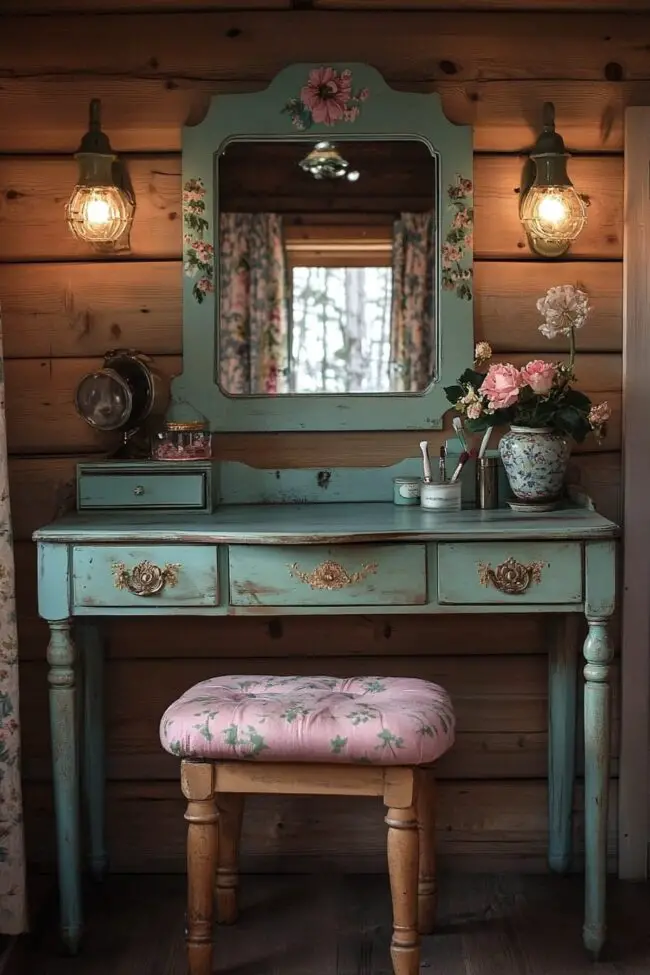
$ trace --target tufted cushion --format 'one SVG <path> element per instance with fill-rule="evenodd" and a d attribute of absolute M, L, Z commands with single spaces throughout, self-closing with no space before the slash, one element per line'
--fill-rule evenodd
<path fill-rule="evenodd" d="M 189 689 L 165 711 L 160 724 L 161 743 L 166 751 L 181 757 L 220 760 L 252 759 L 262 761 L 369 763 L 381 765 L 413 765 L 430 763 L 440 757 L 454 742 L 455 718 L 450 698 L 444 689 L 423 679 L 370 677 L 345 679 L 327 677 L 225 676 L 204 681 Z"/>

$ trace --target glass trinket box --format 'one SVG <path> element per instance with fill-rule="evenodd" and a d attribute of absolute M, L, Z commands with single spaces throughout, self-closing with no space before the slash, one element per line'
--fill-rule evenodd
<path fill-rule="evenodd" d="M 211 455 L 211 434 L 206 422 L 198 420 L 181 422 L 171 421 L 166 422 L 163 428 L 154 436 L 152 458 L 159 461 L 185 461 L 209 459 Z"/>

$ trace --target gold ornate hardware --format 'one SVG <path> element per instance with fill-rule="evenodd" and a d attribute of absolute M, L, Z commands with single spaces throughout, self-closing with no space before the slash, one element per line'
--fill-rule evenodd
<path fill-rule="evenodd" d="M 134 595 L 141 596 L 149 596 L 159 594 L 166 585 L 174 587 L 177 583 L 180 564 L 167 564 L 162 568 L 147 560 L 145 560 L 134 566 L 132 570 L 128 570 L 123 562 L 112 564 L 114 584 L 117 589 L 121 590 L 126 589 Z"/>
<path fill-rule="evenodd" d="M 521 563 L 510 557 L 493 569 L 489 564 L 481 563 L 477 566 L 481 585 L 487 587 L 491 585 L 505 594 L 512 595 L 524 594 L 531 584 L 539 584 L 541 580 L 541 572 L 547 563 L 537 561 L 527 564 Z"/>
<path fill-rule="evenodd" d="M 312 589 L 327 590 L 338 590 L 355 584 L 361 581 L 371 574 L 375 573 L 378 567 L 376 563 L 362 565 L 360 570 L 350 574 L 338 563 L 327 559 L 308 573 L 302 572 L 298 567 L 298 563 L 293 563 L 290 567 L 290 572 L 292 576 L 309 585 Z"/>

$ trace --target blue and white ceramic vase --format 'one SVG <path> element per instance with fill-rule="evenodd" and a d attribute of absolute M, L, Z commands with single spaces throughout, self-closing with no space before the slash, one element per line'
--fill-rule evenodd
<path fill-rule="evenodd" d="M 518 500 L 526 502 L 552 502 L 558 500 L 562 494 L 570 452 L 570 444 L 564 436 L 554 432 L 549 428 L 532 428 L 520 426 L 513 426 L 502 438 L 499 445 L 500 455 L 513 493 Z"/>

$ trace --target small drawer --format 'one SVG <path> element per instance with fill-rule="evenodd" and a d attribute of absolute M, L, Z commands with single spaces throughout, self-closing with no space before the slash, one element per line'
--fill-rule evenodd
<path fill-rule="evenodd" d="M 159 607 L 216 606 L 219 602 L 217 546 L 150 545 L 145 547 L 117 546 L 73 546 L 73 596 L 75 606 L 98 607 Z"/>
<path fill-rule="evenodd" d="M 581 603 L 583 599 L 582 547 L 579 543 L 496 542 L 492 543 L 444 543 L 438 545 L 438 599 L 441 604 L 483 604 L 490 605 L 517 602 L 532 604 L 566 604 Z"/>
<path fill-rule="evenodd" d="M 77 476 L 77 504 L 79 510 L 133 509 L 210 510 L 211 466 L 204 464 L 195 466 L 193 462 L 186 465 L 174 464 L 160 465 L 153 463 L 136 466 L 127 463 L 121 468 L 119 464 L 79 466 Z"/>
<path fill-rule="evenodd" d="M 230 602 L 234 605 L 278 606 L 421 605 L 427 602 L 426 550 L 423 544 L 351 545 L 332 546 L 260 546 L 232 545 L 229 550 L 230 576 Z"/>

